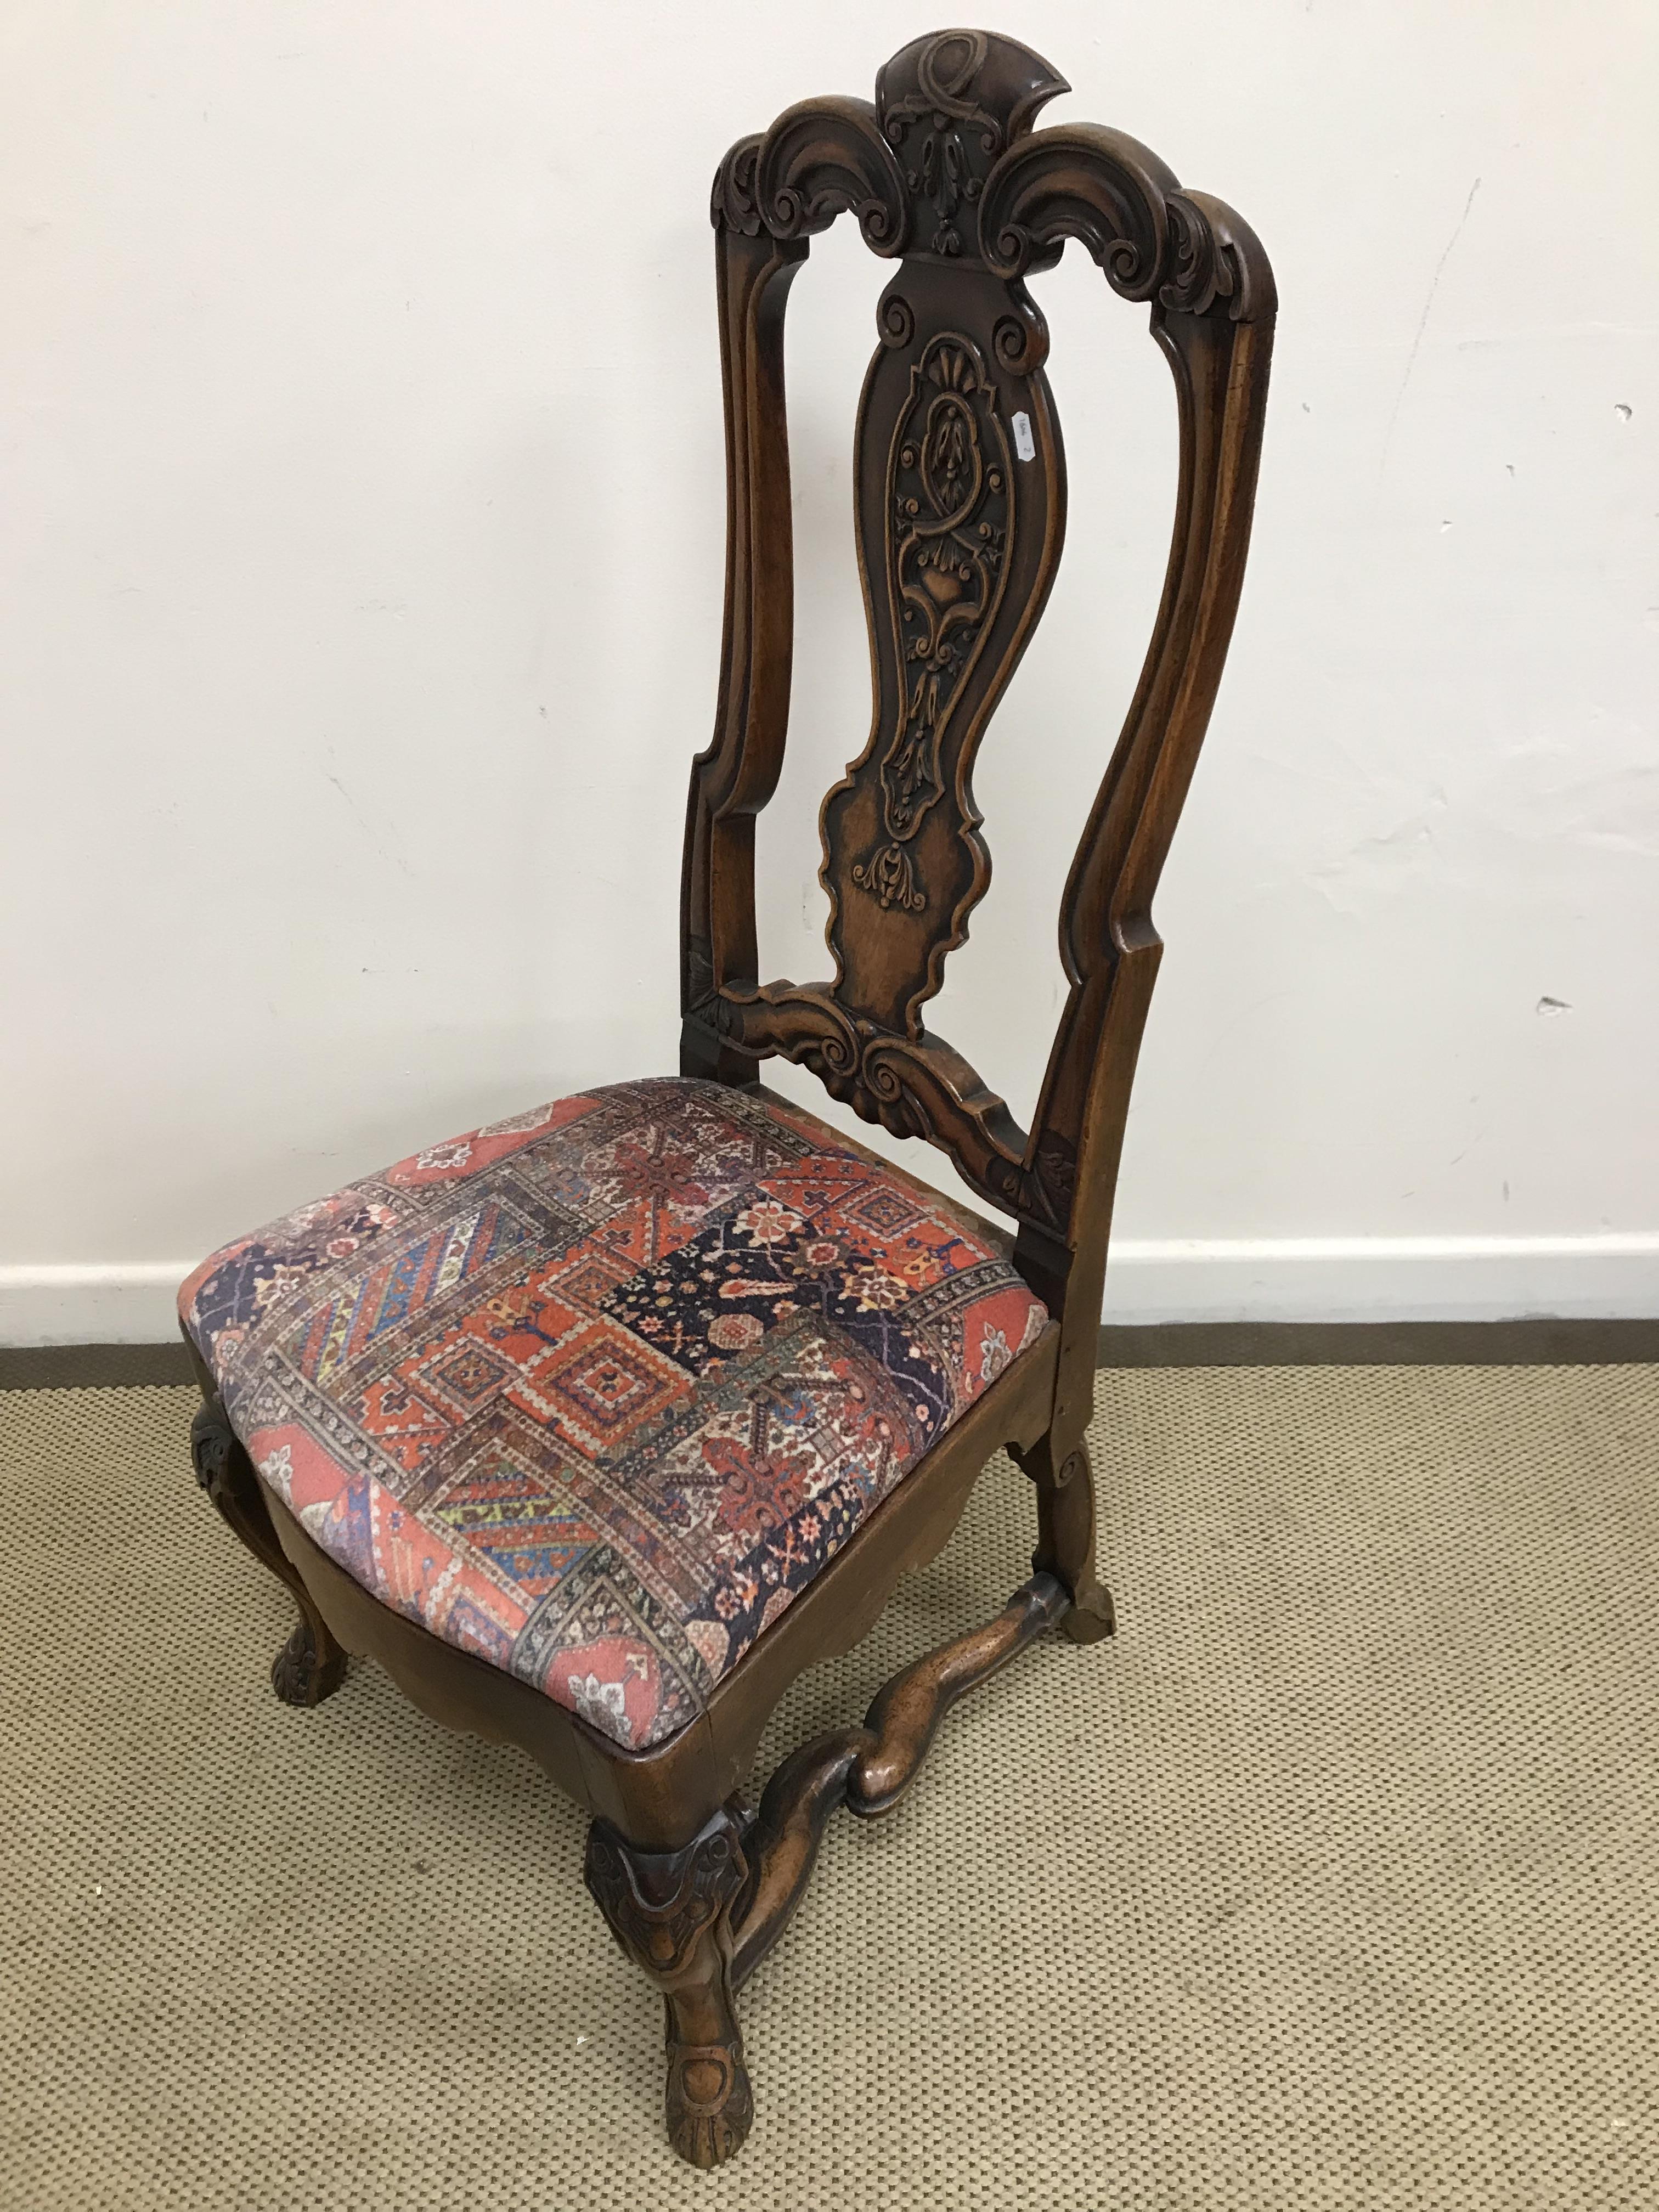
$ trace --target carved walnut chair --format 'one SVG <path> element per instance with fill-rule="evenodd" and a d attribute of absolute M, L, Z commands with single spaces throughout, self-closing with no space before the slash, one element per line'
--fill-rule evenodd
<path fill-rule="evenodd" d="M 310 1707 L 339 1686 L 349 1652 L 371 1655 L 436 1720 L 522 1746 L 592 1817 L 586 1879 L 611 1929 L 667 2000 L 667 2127 L 682 2157 L 711 2166 L 743 2142 L 753 2113 L 732 1993 L 777 1941 L 804 1889 L 830 1809 L 879 1814 L 908 1787 L 947 1707 L 1049 1626 L 1081 1644 L 1110 1633 L 1086 1445 L 1110 1210 L 1133 1067 L 1160 951 L 1149 906 L 1215 696 L 1242 583 L 1267 386 L 1275 292 L 1267 261 L 1249 228 L 1127 137 L 1083 125 L 1032 131 L 1036 110 L 1066 87 L 1045 61 L 1012 40 L 956 29 L 915 40 L 880 71 L 874 103 L 836 97 L 796 106 L 721 162 L 713 195 L 729 473 L 726 613 L 717 730 L 693 769 L 683 877 L 681 1076 L 594 1089 L 423 1152 L 224 1249 L 184 1285 L 180 1310 L 206 1399 L 192 1432 L 197 1476 L 236 1534 L 289 1586 L 302 1618 L 272 1669 L 279 1696 Z M 990 874 L 969 778 L 982 732 L 1042 611 L 1061 550 L 1062 451 L 1042 367 L 1049 336 L 1023 277 L 1050 264 L 1078 238 L 1121 296 L 1143 303 L 1175 376 L 1181 440 L 1177 512 L 1164 596 L 1140 681 L 1064 887 L 1059 934 L 1069 990 L 1030 1133 L 922 1018 Z M 778 782 L 787 719 L 793 609 L 782 338 L 785 299 L 813 235 L 850 209 L 873 252 L 894 261 L 857 422 L 857 538 L 875 659 L 872 733 L 820 816 L 833 981 L 758 981 L 753 824 Z M 1036 1571 L 998 1617 L 889 1681 L 865 1717 L 787 1758 L 752 1811 L 740 1795 L 768 1716 L 798 1672 L 861 1638 L 899 1578 L 944 1545 L 983 1465 L 1006 1446 L 1034 1485 Z M 985 1224 L 758 1084 L 758 1062 L 775 1053 L 804 1064 L 864 1118 L 938 1145 L 1013 1233 Z"/>

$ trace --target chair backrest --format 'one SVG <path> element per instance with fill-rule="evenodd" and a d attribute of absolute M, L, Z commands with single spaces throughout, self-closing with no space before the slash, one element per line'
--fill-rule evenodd
<path fill-rule="evenodd" d="M 950 29 L 914 41 L 880 70 L 874 103 L 836 96 L 798 105 L 726 155 L 713 191 L 727 438 L 729 518 L 726 626 L 716 734 L 693 769 L 683 895 L 684 1070 L 752 1082 L 758 1057 L 779 1053 L 807 1066 L 863 1117 L 942 1146 L 975 1191 L 1018 1222 L 1016 1258 L 1092 1364 L 1112 1197 L 1133 1066 L 1160 947 L 1149 906 L 1216 694 L 1243 578 L 1263 416 L 1275 297 L 1267 258 L 1247 225 L 1121 133 L 1078 124 L 1033 131 L 1038 108 L 1068 87 L 1045 61 L 1014 40 Z M 1175 374 L 1181 443 L 1177 510 L 1163 599 L 1139 685 L 1064 885 L 1059 932 L 1068 989 L 1032 1130 L 1024 1131 L 966 1060 L 924 1025 L 923 1012 L 990 877 L 970 777 L 980 738 L 1042 613 L 1060 553 L 1066 506 L 1062 455 L 1044 368 L 1048 331 L 1022 278 L 1055 262 L 1067 238 L 1080 239 L 1119 295 L 1151 305 L 1151 327 Z M 877 309 L 879 343 L 862 389 L 855 447 L 857 542 L 872 641 L 875 710 L 868 744 L 824 800 L 820 817 L 833 981 L 761 982 L 754 914 L 754 818 L 775 790 L 786 741 L 792 647 L 791 523 L 781 338 L 786 295 L 812 236 L 848 210 L 873 252 L 898 264 Z"/>

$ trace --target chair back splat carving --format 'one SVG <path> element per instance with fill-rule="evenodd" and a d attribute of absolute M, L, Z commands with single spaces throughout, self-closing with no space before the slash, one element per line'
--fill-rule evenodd
<path fill-rule="evenodd" d="M 1160 950 L 1150 903 L 1215 697 L 1243 580 L 1262 424 L 1276 294 L 1267 258 L 1248 225 L 1122 133 L 1078 124 L 1034 131 L 1038 109 L 1068 86 L 1045 61 L 1017 41 L 951 29 L 914 41 L 879 72 L 874 103 L 835 96 L 789 108 L 764 136 L 739 141 L 719 168 L 713 193 L 727 438 L 729 520 L 726 626 L 716 732 L 691 778 L 683 902 L 683 1072 L 749 1084 L 767 1054 L 803 1062 L 864 1118 L 942 1146 L 975 1190 L 1018 1223 L 1016 1261 L 1062 1322 L 1059 1399 L 1088 1405 L 1113 1193 L 1133 1067 Z M 1054 263 L 1068 238 L 1079 240 L 1121 297 L 1150 305 L 1152 330 L 1175 375 L 1180 440 L 1179 493 L 1164 591 L 1140 679 L 1063 887 L 1059 943 L 1069 988 L 1031 1131 L 923 1018 L 991 872 L 971 785 L 978 744 L 1042 613 L 1060 559 L 1066 519 L 1064 460 L 1044 368 L 1049 333 L 1023 278 Z M 873 717 L 868 744 L 824 800 L 820 818 L 833 979 L 812 983 L 759 981 L 754 906 L 754 818 L 776 788 L 787 723 L 793 617 L 788 466 L 782 364 L 784 301 L 811 237 L 846 210 L 895 271 L 878 306 L 878 343 L 861 392 L 854 450 L 857 542 L 873 653 Z"/>

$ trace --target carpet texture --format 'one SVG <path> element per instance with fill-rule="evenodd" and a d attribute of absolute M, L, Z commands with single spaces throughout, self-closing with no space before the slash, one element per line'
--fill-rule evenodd
<path fill-rule="evenodd" d="M 287 1601 L 194 1492 L 185 1449 L 192 1394 L 171 1388 L 0 1395 L 0 2204 L 24 2209 L 654 2212 L 659 2208 L 1571 2208 L 1653 2212 L 1659 2179 L 1659 1369 L 1625 1368 L 1167 1370 L 1103 1374 L 1095 1436 L 1121 1633 L 1091 1650 L 1042 1643 L 951 1717 L 910 1799 L 878 1824 L 836 1817 L 799 1920 L 740 2000 L 758 2112 L 748 2148 L 712 2178 L 678 2166 L 663 2141 L 658 2001 L 612 1945 L 580 1881 L 583 1820 L 517 1754 L 441 1733 L 362 1664 L 331 1704 L 296 1715 L 270 1695 L 264 1668 L 292 1622 Z M 997 1607 L 1028 1571 L 1030 1495 L 1000 1461 L 946 1554 L 906 1585 L 863 1648 L 798 1685 L 774 1725 L 764 1761 L 817 1728 L 855 1717 L 888 1672 Z"/>

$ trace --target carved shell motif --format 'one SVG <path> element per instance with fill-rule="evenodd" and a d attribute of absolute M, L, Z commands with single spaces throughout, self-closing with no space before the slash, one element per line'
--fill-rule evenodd
<path fill-rule="evenodd" d="M 1013 475 L 994 385 L 973 341 L 956 332 L 931 339 L 912 369 L 909 396 L 892 435 L 888 471 L 890 607 L 901 687 L 901 711 L 879 766 L 886 841 L 851 869 L 853 881 L 889 906 L 920 913 L 927 901 L 916 883 L 907 846 L 945 787 L 940 769 L 941 739 L 1000 601 L 1013 514 Z"/>

